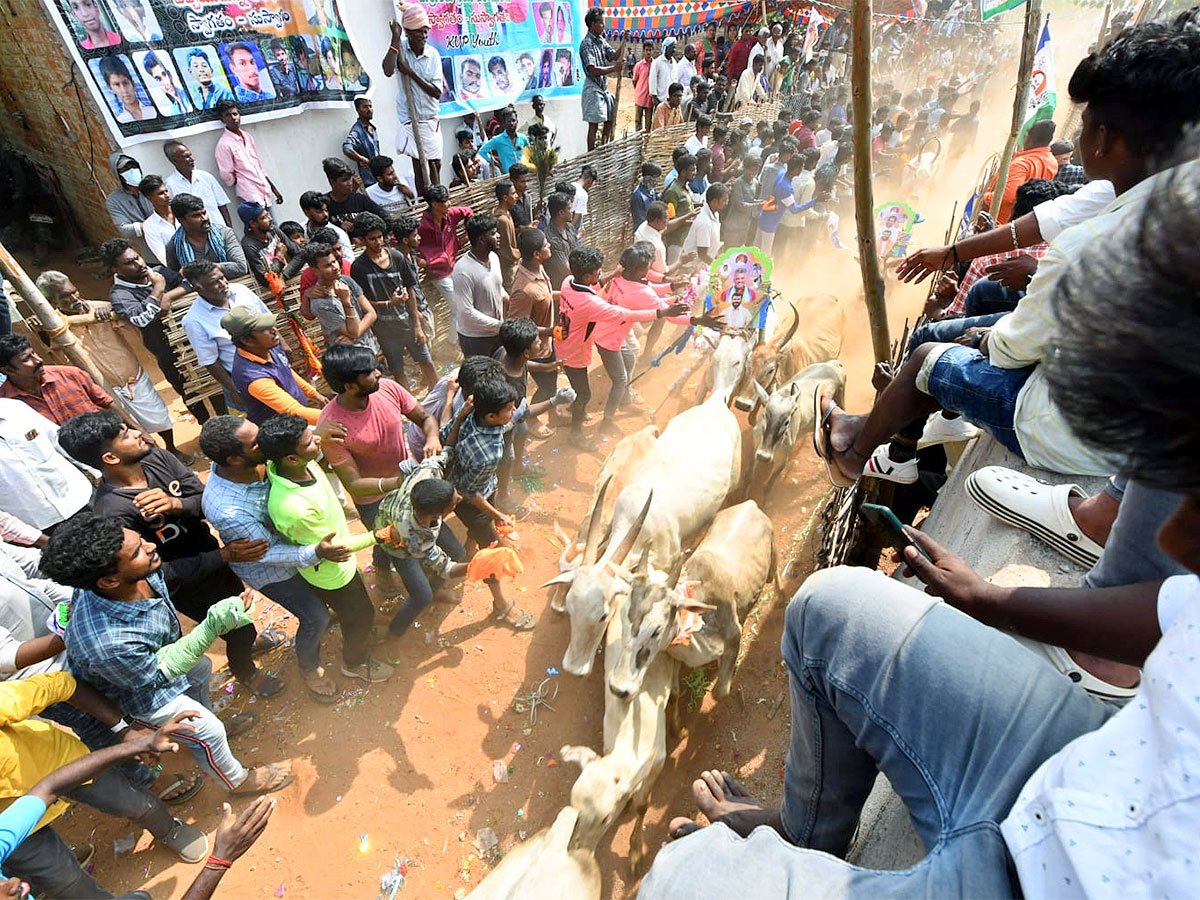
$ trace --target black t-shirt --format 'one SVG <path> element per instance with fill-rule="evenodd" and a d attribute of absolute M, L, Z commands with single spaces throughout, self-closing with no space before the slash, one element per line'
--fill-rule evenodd
<path fill-rule="evenodd" d="M 383 269 L 364 253 L 355 260 L 351 267 L 351 277 L 359 284 L 372 304 L 380 304 L 390 299 L 396 290 L 415 289 L 418 310 L 424 312 L 429 308 L 419 284 L 419 273 L 415 264 L 396 249 L 386 247 L 389 258 L 389 268 Z M 408 319 L 408 304 L 396 302 L 376 307 L 380 318 Z"/>
<path fill-rule="evenodd" d="M 124 525 L 139 533 L 144 539 L 155 544 L 165 562 L 197 555 L 220 547 L 203 517 L 202 500 L 203 486 L 198 477 L 169 453 L 159 448 L 155 448 L 140 462 L 147 481 L 147 488 L 118 488 L 102 480 L 91 505 L 96 514 L 120 518 Z M 140 492 L 159 487 L 164 493 L 182 500 L 183 508 L 180 513 L 147 520 L 132 501 Z"/>
<path fill-rule="evenodd" d="M 532 223 L 531 200 L 527 191 L 524 199 L 517 202 L 511 210 L 510 214 L 514 223 L 514 227 L 518 229 L 525 227 L 529 227 Z"/>
<path fill-rule="evenodd" d="M 382 218 L 385 222 L 389 221 L 389 216 L 382 208 L 363 193 L 352 191 L 344 201 L 336 201 L 331 194 L 324 195 L 331 222 L 340 227 L 348 234 L 352 233 L 352 219 L 360 212 L 369 211 Z"/>

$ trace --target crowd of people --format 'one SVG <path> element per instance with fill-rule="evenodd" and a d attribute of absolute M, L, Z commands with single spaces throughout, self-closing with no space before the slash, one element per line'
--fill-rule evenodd
<path fill-rule="evenodd" d="M 685 290 L 727 247 L 753 246 L 796 263 L 833 245 L 849 200 L 854 128 L 868 129 L 880 179 L 899 179 L 943 140 L 951 160 L 975 151 L 983 90 L 994 68 L 993 32 L 963 28 L 961 3 L 939 9 L 939 27 L 875 27 L 876 106 L 868 123 L 849 109 L 849 17 L 812 32 L 785 20 L 669 38 L 626 60 L 606 39 L 601 8 L 589 9 L 580 115 L 590 148 L 612 135 L 616 114 L 606 79 L 627 70 L 633 82 L 637 128 L 689 124 L 668 168 L 649 159 L 630 175 L 631 242 L 615 260 L 594 247 L 595 167 L 554 183 L 541 203 L 529 191 L 531 143 L 557 138 L 542 97 L 461 130 L 449 172 L 454 185 L 492 180 L 494 206 L 455 206 L 441 181 L 439 60 L 426 12 L 414 4 L 394 23 L 384 74 L 402 73 L 415 91 L 399 107 L 401 153 L 440 144 L 410 183 L 381 149 L 368 98 L 357 101 L 342 156 L 321 160 L 327 188 L 297 198 L 304 221 L 276 221 L 282 198 L 232 98 L 221 100 L 215 176 L 178 140 L 166 143 L 163 175 L 118 152 L 109 159 L 118 187 L 106 198 L 117 234 L 99 248 L 112 283 L 107 299 L 87 299 L 63 271 L 43 270 L 36 278 L 96 367 L 50 364 L 19 330 L 0 336 L 0 724 L 13 763 L 0 796 L 0 866 L 39 897 L 111 897 L 53 828 L 63 796 L 147 828 L 159 843 L 189 863 L 208 861 L 185 897 L 209 897 L 223 874 L 263 831 L 279 792 L 294 780 L 290 760 L 242 762 L 229 740 L 255 726 L 255 714 L 213 711 L 210 649 L 218 640 L 243 691 L 265 699 L 288 688 L 254 659 L 290 640 L 254 623 L 264 597 L 295 617 L 294 655 L 304 689 L 318 703 L 334 703 L 348 683 L 381 684 L 422 610 L 469 578 L 486 584 L 496 628 L 533 629 L 498 577 L 512 565 L 512 531 L 527 514 L 513 483 L 545 472 L 527 456 L 530 442 L 556 440 L 595 453 L 599 436 L 619 437 L 617 418 L 647 419 L 633 384 L 665 328 L 757 329 L 696 308 Z M 1193 15 L 1132 28 L 1088 56 L 1070 78 L 1072 101 L 1085 105 L 1080 132 L 1056 139 L 1052 121 L 1036 122 L 1001 185 L 997 220 L 980 216 L 974 234 L 911 254 L 898 266 L 901 280 L 938 279 L 904 363 L 874 378 L 881 393 L 867 415 L 848 415 L 826 391 L 814 396 L 814 446 L 835 485 L 944 479 L 945 459 L 921 451 L 984 431 L 1030 465 L 1066 474 L 1117 475 L 1104 495 L 1047 494 L 1005 469 L 972 475 L 972 497 L 1093 569 L 1080 590 L 999 590 L 919 531 L 902 561 L 944 605 L 878 573 L 838 568 L 809 578 L 787 609 L 784 656 L 794 708 L 782 810 L 766 810 L 725 772 L 706 772 L 694 788 L 700 810 L 719 828 L 677 820 L 641 896 L 788 896 L 788 884 L 839 884 L 846 893 L 1112 893 L 1099 882 L 1187 883 L 1172 848 L 1195 817 L 1182 742 L 1196 704 L 1173 690 L 1188 681 L 1197 611 L 1193 394 L 1194 278 L 1186 256 L 1200 186 L 1186 127 L 1200 118 L 1200 28 Z M 832 857 L 844 854 L 875 771 L 882 768 L 905 800 L 930 855 L 904 875 L 847 868 Z M 236 818 L 228 810 L 210 849 L 206 834 L 170 813 L 210 782 L 232 795 L 261 797 Z M 262 298 L 298 288 L 300 316 L 319 324 L 324 351 L 284 341 L 278 317 Z M 1010 643 L 1001 628 L 1075 650 L 1080 686 Z M 144 348 L 199 426 L 199 457 L 181 448 L 169 403 L 138 351 Z M 146 756 L 188 748 L 198 769 L 163 777 Z M 403 596 L 386 626 L 355 554 L 370 548 L 377 597 Z M 435 308 L 449 312 L 451 366 L 435 365 Z M 940 83 L 900 90 L 918 61 L 936 60 Z M 340 657 L 327 666 L 321 653 L 334 617 L 340 625 Z M 172 305 L 190 303 L 180 322 L 188 350 L 171 344 Z M 187 382 L 203 373 L 220 392 L 194 401 Z M 1082 821 L 1059 798 L 1076 795 L 1097 809 Z M 751 117 L 760 102 L 779 100 L 773 120 Z M 1002 678 L 963 678 L 981 660 Z M 598 360 L 610 385 L 593 397 Z M 947 743 L 947 722 L 973 740 Z"/>

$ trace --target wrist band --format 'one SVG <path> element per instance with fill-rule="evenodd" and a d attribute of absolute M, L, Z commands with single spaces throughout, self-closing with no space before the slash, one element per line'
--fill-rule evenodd
<path fill-rule="evenodd" d="M 950 244 L 950 250 L 955 264 L 960 263 L 960 259 L 956 248 L 956 244 Z"/>
<path fill-rule="evenodd" d="M 399 53 L 400 49 L 398 46 L 394 45 L 389 45 L 389 50 L 394 52 Z"/>
<path fill-rule="evenodd" d="M 1014 250 L 1019 249 L 1019 245 L 1015 223 L 1016 222 L 1009 222 L 1009 228 Z"/>
<path fill-rule="evenodd" d="M 382 482 L 382 477 L 377 477 L 377 488 L 379 493 L 381 494 L 385 493 Z"/>
<path fill-rule="evenodd" d="M 203 868 L 221 871 L 225 871 L 232 867 L 232 862 L 210 855 Z"/>

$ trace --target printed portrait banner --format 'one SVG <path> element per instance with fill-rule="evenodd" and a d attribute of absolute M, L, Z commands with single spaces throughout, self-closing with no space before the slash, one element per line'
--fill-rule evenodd
<path fill-rule="evenodd" d="M 535 93 L 548 98 L 580 95 L 583 76 L 577 53 L 584 34 L 583 17 L 585 9 L 581 0 L 460 0 L 456 2 L 423 3 L 431 21 L 428 42 L 442 57 L 443 91 L 440 100 L 440 115 L 444 117 L 497 109 L 518 102 L 528 102 Z"/>
<path fill-rule="evenodd" d="M 102 110 L 111 131 L 122 146 L 221 127 L 214 107 L 221 99 L 236 99 L 244 116 L 271 118 L 294 114 L 304 109 L 343 106 L 368 89 L 369 81 L 340 16 L 337 0 L 232 0 L 226 3 L 200 0 L 43 0 Z"/>

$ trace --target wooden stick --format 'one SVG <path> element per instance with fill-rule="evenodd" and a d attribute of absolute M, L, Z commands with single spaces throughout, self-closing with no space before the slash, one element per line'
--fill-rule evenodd
<path fill-rule="evenodd" d="M 412 133 L 418 152 L 418 158 L 422 174 L 421 182 L 428 187 L 433 184 L 428 164 L 426 154 L 418 124 L 414 102 L 414 97 L 409 79 L 399 67 L 396 70 L 396 74 L 400 81 L 406 99 Z M 402 60 L 406 65 L 408 60 Z M 400 53 L 404 53 L 403 46 Z"/>
<path fill-rule="evenodd" d="M 614 94 L 614 101 L 612 131 L 611 139 L 615 139 L 615 129 L 616 121 L 619 111 L 619 107 L 623 75 L 625 68 L 624 60 L 622 54 L 627 48 L 629 41 L 629 35 L 626 31 L 622 37 L 621 44 L 617 51 L 617 55 L 623 59 L 617 73 L 616 87 Z M 601 142 L 606 143 L 610 141 L 603 141 L 603 133 L 601 136 Z M 607 132 L 607 122 L 606 124 L 605 132 Z"/>
<path fill-rule="evenodd" d="M 854 156 L 853 161 L 855 214 L 860 267 L 870 324 L 873 351 L 876 363 L 890 361 L 891 354 L 885 297 L 885 290 L 875 238 L 870 127 L 863 126 L 853 129 Z M 871 27 L 872 19 L 871 0 L 852 0 L 852 68 L 851 77 L 853 113 L 855 123 L 870 123 L 872 113 L 871 90 Z"/>
<path fill-rule="evenodd" d="M 1010 133 L 1004 150 L 994 184 L 993 195 L 989 210 L 992 217 L 998 221 L 998 214 L 1002 204 L 1004 189 L 1023 124 L 1031 85 L 1032 66 L 1042 22 L 1040 0 L 1027 0 L 1022 41 L 1022 46 Z"/>

